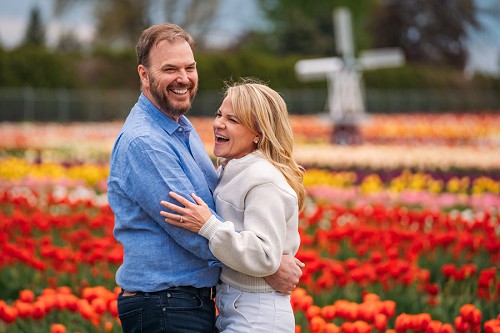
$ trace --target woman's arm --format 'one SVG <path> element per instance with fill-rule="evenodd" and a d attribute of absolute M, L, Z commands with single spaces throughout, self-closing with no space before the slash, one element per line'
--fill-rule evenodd
<path fill-rule="evenodd" d="M 212 214 L 210 210 L 202 199 L 194 194 L 192 196 L 196 204 L 173 192 L 169 192 L 170 196 L 179 202 L 183 207 L 164 201 L 161 202 L 162 205 L 175 213 L 163 211 L 161 213 L 167 223 L 198 233 L 208 220 L 211 218 Z M 301 267 L 304 267 L 304 264 L 292 256 L 288 255 L 282 255 L 277 271 L 270 275 L 265 276 L 266 281 L 275 289 L 283 293 L 289 293 L 295 288 L 299 281 L 302 274 Z M 234 259 L 240 261 L 240 259 L 230 256 Z M 243 263 L 239 262 L 240 266 Z M 223 262 L 225 261 L 218 258 Z"/>

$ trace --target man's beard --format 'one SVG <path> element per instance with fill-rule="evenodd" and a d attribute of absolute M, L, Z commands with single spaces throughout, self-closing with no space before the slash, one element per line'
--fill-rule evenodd
<path fill-rule="evenodd" d="M 197 87 L 192 88 L 192 85 L 186 85 L 178 84 L 172 85 L 167 88 L 168 90 L 173 89 L 182 89 L 186 88 L 191 92 L 189 105 L 182 107 L 177 107 L 172 104 L 168 98 L 167 93 L 161 89 L 161 88 L 153 75 L 149 75 L 150 87 L 150 91 L 157 105 L 163 113 L 171 117 L 175 118 L 179 117 L 185 113 L 191 108 L 191 104 L 195 96 L 197 91 Z"/>

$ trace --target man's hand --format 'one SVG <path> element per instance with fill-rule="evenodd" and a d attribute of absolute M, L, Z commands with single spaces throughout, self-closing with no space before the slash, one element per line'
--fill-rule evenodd
<path fill-rule="evenodd" d="M 273 274 L 265 277 L 266 282 L 270 284 L 274 289 L 282 293 L 286 294 L 290 294 L 296 287 L 302 274 L 301 268 L 306 266 L 301 261 L 290 255 L 283 255 L 278 270 Z"/>

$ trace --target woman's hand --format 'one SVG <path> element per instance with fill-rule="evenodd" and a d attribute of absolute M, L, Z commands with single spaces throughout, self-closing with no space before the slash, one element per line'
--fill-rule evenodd
<path fill-rule="evenodd" d="M 196 204 L 173 192 L 170 192 L 169 195 L 180 203 L 184 207 L 165 201 L 161 201 L 161 205 L 180 214 L 169 213 L 171 212 L 161 211 L 160 213 L 165 219 L 167 223 L 198 233 L 201 228 L 211 216 L 212 214 L 206 203 L 199 197 L 195 193 L 191 194 L 192 198 L 195 200 Z"/>

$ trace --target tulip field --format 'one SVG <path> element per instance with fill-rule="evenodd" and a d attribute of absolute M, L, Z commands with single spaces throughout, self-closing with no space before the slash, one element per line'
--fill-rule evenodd
<path fill-rule="evenodd" d="M 301 245 L 297 257 L 306 264 L 300 283 L 290 296 L 296 319 L 296 332 L 315 333 L 423 332 L 428 333 L 500 333 L 500 113 L 451 114 L 371 115 L 360 126 L 363 142 L 352 146 L 330 144 L 332 125 L 320 116 L 291 116 L 296 140 L 295 158 L 306 170 L 304 181 L 308 194 L 306 206 L 300 216 Z M 122 248 L 113 237 L 113 215 L 107 203 L 106 188 L 109 154 L 122 122 L 94 123 L 0 123 L 0 333 L 66 333 L 121 332 L 116 300 L 119 290 L 113 277 L 122 260 Z M 211 118 L 191 118 L 211 155 Z"/>

